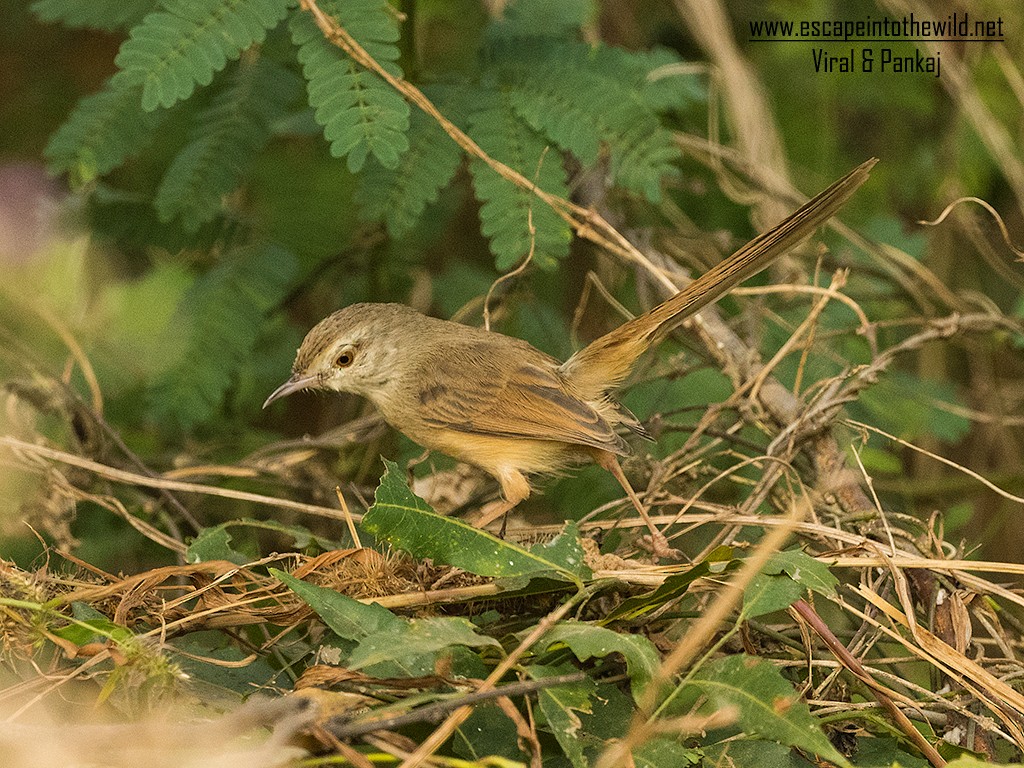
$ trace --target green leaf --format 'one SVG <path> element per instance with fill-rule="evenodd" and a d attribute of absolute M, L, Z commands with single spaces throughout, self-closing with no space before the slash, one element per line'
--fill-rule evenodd
<path fill-rule="evenodd" d="M 130 33 L 129 39 L 123 43 L 114 61 L 121 70 L 112 79 L 116 87 L 126 89 L 142 88 L 141 105 L 146 112 L 171 105 L 190 96 L 197 85 L 209 86 L 214 74 L 252 45 L 263 41 L 266 33 L 283 19 L 292 0 L 163 0 L 162 11 L 147 15 Z"/>
<path fill-rule="evenodd" d="M 363 529 L 418 558 L 430 558 L 436 562 L 452 565 L 482 576 L 508 578 L 556 574 L 573 581 L 580 581 L 589 570 L 582 559 L 582 549 L 577 560 L 572 546 L 560 545 L 538 552 L 529 552 L 459 520 L 437 515 L 424 501 L 411 492 L 396 463 L 384 460 L 386 469 L 375 495 L 375 503 L 364 516 L 361 525 Z"/>
<path fill-rule="evenodd" d="M 340 637 L 348 640 L 359 641 L 380 632 L 403 632 L 403 620 L 386 609 L 375 603 L 364 603 L 343 595 L 335 590 L 310 584 L 277 569 L 270 568 L 271 574 L 287 586 L 314 610 L 331 630 Z"/>
<path fill-rule="evenodd" d="M 276 569 L 270 572 L 307 603 L 337 636 L 358 643 L 346 659 L 346 666 L 355 669 L 365 669 L 368 673 L 383 677 L 424 675 L 432 671 L 440 652 L 455 646 L 476 647 L 501 646 L 496 640 L 478 634 L 475 627 L 467 620 L 459 617 L 437 617 L 409 620 L 398 617 L 377 604 L 366 604 L 327 588 L 309 584 Z"/>
<path fill-rule="evenodd" d="M 803 596 L 806 590 L 811 590 L 826 596 L 833 596 L 838 581 L 826 566 L 800 550 L 774 553 L 759 575 L 753 579 L 744 592 L 743 615 L 749 618 L 784 609 Z"/>
<path fill-rule="evenodd" d="M 823 733 L 817 721 L 776 667 L 765 661 L 742 654 L 738 654 L 711 661 L 699 670 L 685 685 L 695 687 L 709 697 L 712 706 L 716 709 L 735 708 L 740 727 L 750 735 L 806 750 L 843 766 L 851 765 L 835 748 Z"/>
<path fill-rule="evenodd" d="M 480 160 L 474 160 L 470 166 L 476 195 L 482 204 L 480 215 L 482 232 L 488 239 L 499 270 L 508 270 L 526 257 L 533 242 L 533 261 L 542 269 L 552 269 L 567 254 L 572 235 L 567 224 L 532 192 L 505 179 Z M 489 155 L 516 170 L 540 189 L 563 198 L 568 196 L 565 173 L 558 151 L 552 151 L 540 135 L 516 115 L 507 96 L 496 91 L 481 95 L 476 109 L 470 117 L 470 135 Z"/>
<path fill-rule="evenodd" d="M 118 167 L 129 157 L 146 147 L 152 140 L 155 131 L 167 116 L 167 112 L 145 113 L 138 108 L 141 89 L 113 89 L 108 83 L 104 89 L 81 100 L 58 130 L 52 135 L 44 151 L 50 170 L 55 173 L 69 172 L 79 181 L 89 181 Z"/>
<path fill-rule="evenodd" d="M 355 196 L 362 209 L 363 218 L 370 221 L 383 220 L 391 237 L 397 238 L 410 231 L 418 222 L 428 204 L 437 200 L 439 191 L 450 182 L 462 160 L 462 151 L 432 117 L 417 109 L 411 116 L 408 134 L 409 150 L 402 154 L 396 167 L 389 169 L 376 160 L 371 158 L 358 177 L 358 188 Z M 423 91 L 446 115 L 450 115 L 444 92 L 427 88 Z"/>
<path fill-rule="evenodd" d="M 363 69 L 327 40 L 308 13 L 299 13 L 292 16 L 290 27 L 306 79 L 310 105 L 315 109 L 315 119 L 324 129 L 324 135 L 331 144 L 331 153 L 336 157 L 346 157 L 349 170 L 357 173 L 371 154 L 385 169 L 397 169 L 401 155 L 408 149 L 409 106 L 395 90 L 376 74 Z M 365 50 L 394 75 L 402 76 L 397 64 L 398 50 L 392 43 L 400 37 L 392 14 L 384 0 L 326 0 L 319 5 L 323 11 L 337 19 Z"/>
<path fill-rule="evenodd" d="M 722 548 L 729 551 L 718 554 L 714 553 L 702 562 L 681 573 L 668 576 L 661 585 L 650 593 L 626 599 L 606 615 L 600 623 L 605 624 L 615 621 L 633 621 L 658 608 L 677 599 L 687 592 L 690 585 L 696 580 L 710 574 L 714 570 L 719 573 L 739 564 L 739 561 L 731 560 L 731 549 Z"/>
<path fill-rule="evenodd" d="M 239 250 L 225 257 L 224 261 L 196 280 L 183 297 L 162 343 L 175 362 L 152 384 L 149 396 L 157 419 L 185 428 L 210 420 L 221 406 L 238 370 L 253 352 L 253 348 L 267 313 L 274 308 L 290 288 L 298 270 L 295 258 L 287 251 L 272 245 L 263 245 Z"/>
<path fill-rule="evenodd" d="M 633 697 L 638 699 L 644 689 L 654 677 L 660 664 L 660 656 L 652 643 L 645 636 L 621 634 L 595 624 L 569 621 L 559 624 L 543 636 L 541 643 L 543 648 L 548 649 L 557 645 L 565 645 L 571 650 L 578 660 L 583 661 L 596 657 L 602 658 L 612 653 L 621 654 L 625 659 L 628 672 L 632 680 Z"/>
<path fill-rule="evenodd" d="M 785 573 L 792 579 L 806 588 L 827 597 L 833 596 L 839 582 L 837 578 L 832 574 L 827 565 L 817 560 L 799 549 L 794 549 L 773 554 L 761 572 L 770 575 Z"/>
<path fill-rule="evenodd" d="M 1012 768 L 1011 764 L 998 764 L 985 760 L 969 756 L 964 756 L 947 763 L 945 768 Z"/>
<path fill-rule="evenodd" d="M 582 724 L 578 713 L 592 714 L 593 710 L 591 698 L 597 689 L 595 681 L 590 678 L 586 678 L 579 682 L 560 685 L 542 689 L 538 695 L 541 710 L 547 722 L 548 729 L 555 737 L 569 761 L 576 768 L 586 768 L 589 764 L 583 752 L 584 743 L 581 730 Z M 534 665 L 526 669 L 527 674 L 534 680 L 542 680 L 549 677 L 554 677 L 572 672 L 573 668 L 567 665 L 558 668 L 541 665 Z"/>
<path fill-rule="evenodd" d="M 231 546 L 232 538 L 225 525 L 202 529 L 189 545 L 186 551 L 186 561 L 190 563 L 208 562 L 219 560 L 224 560 L 241 565 L 251 561 L 251 558 L 235 549 Z"/>
<path fill-rule="evenodd" d="M 202 529 L 186 550 L 186 561 L 190 563 L 207 562 L 213 560 L 225 560 L 239 564 L 249 563 L 255 558 L 242 553 L 231 546 L 233 536 L 227 531 L 231 528 L 242 528 L 274 531 L 288 535 L 293 539 L 295 548 L 300 550 L 307 549 L 316 539 L 324 549 L 336 548 L 334 542 L 317 540 L 308 529 L 302 526 L 285 524 L 272 520 L 259 520 L 242 518 Z"/>
<path fill-rule="evenodd" d="M 514 724 L 498 706 L 484 702 L 472 708 L 472 714 L 459 728 L 451 741 L 453 751 L 455 755 L 471 762 L 472 767 L 519 768 L 524 765 L 522 761 L 526 756 L 520 747 Z M 456 768 L 461 764 L 452 762 L 452 768 Z"/>
<path fill-rule="evenodd" d="M 30 8 L 43 22 L 58 22 L 69 28 L 86 28 L 113 31 L 132 26 L 138 22 L 157 5 L 156 0 L 82 0 L 35 0 Z"/>
<path fill-rule="evenodd" d="M 221 210 L 224 196 L 235 190 L 244 174 L 269 137 L 272 123 L 281 117 L 299 94 L 300 83 L 297 77 L 278 65 L 263 59 L 239 66 L 228 83 L 196 117 L 192 138 L 173 160 L 157 189 L 154 204 L 162 222 L 179 217 L 186 231 L 195 231 L 203 224 L 213 219 Z"/>
<path fill-rule="evenodd" d="M 857 745 L 856 753 L 851 757 L 851 762 L 859 768 L 890 768 L 897 764 L 902 768 L 930 768 L 931 764 L 927 759 L 908 752 L 901 748 L 900 740 L 889 737 L 858 737 L 856 741 Z"/>
<path fill-rule="evenodd" d="M 254 689 L 262 687 L 280 671 L 272 654 L 264 654 L 254 659 L 247 648 L 243 652 L 233 637 L 218 631 L 192 631 L 185 635 L 169 638 L 166 642 L 172 652 L 176 649 L 181 652 L 174 654 L 174 662 L 188 678 L 190 685 L 203 685 L 205 700 L 230 692 L 240 697 L 248 697 Z"/>
<path fill-rule="evenodd" d="M 783 610 L 787 608 L 803 596 L 805 592 L 804 587 L 787 576 L 783 575 L 768 575 L 762 572 L 753 578 L 744 591 L 744 598 L 742 612 L 743 618 L 752 618 L 776 611 Z"/>
<path fill-rule="evenodd" d="M 352 669 L 362 669 L 386 662 L 404 662 L 411 658 L 426 656 L 436 657 L 439 652 L 454 646 L 477 648 L 487 646 L 501 648 L 500 643 L 493 638 L 480 635 L 472 623 L 462 617 L 430 617 L 404 621 L 401 625 L 389 626 L 362 639 L 349 657 L 347 666 Z"/>
<path fill-rule="evenodd" d="M 735 768 L 812 768 L 815 764 L 797 754 L 792 748 L 780 744 L 752 739 L 730 740 L 701 748 L 707 764 Z"/>
<path fill-rule="evenodd" d="M 80 646 L 93 642 L 100 642 L 111 639 L 119 643 L 123 643 L 133 638 L 133 633 L 128 629 L 111 621 L 103 614 L 85 603 L 76 601 L 71 604 L 73 616 L 78 622 L 51 630 L 53 634 Z"/>
<path fill-rule="evenodd" d="M 924 436 L 933 436 L 945 442 L 955 443 L 963 439 L 970 427 L 970 419 L 951 410 L 964 407 L 953 383 L 920 377 L 900 371 L 892 371 L 886 373 L 875 385 L 862 391 L 856 404 L 857 408 L 870 414 L 866 420 L 906 440 L 914 441 Z"/>
<path fill-rule="evenodd" d="M 638 768 L 685 768 L 689 766 L 702 765 L 700 750 L 686 747 L 678 742 L 666 737 L 656 737 L 647 740 L 642 744 L 633 749 L 633 764 Z"/>

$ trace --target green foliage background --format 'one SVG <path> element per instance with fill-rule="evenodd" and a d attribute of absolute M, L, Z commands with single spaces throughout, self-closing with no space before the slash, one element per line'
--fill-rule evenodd
<path fill-rule="evenodd" d="M 403 437 L 370 425 L 350 439 L 336 428 L 369 413 L 356 398 L 294 397 L 263 413 L 260 403 L 285 378 L 301 335 L 324 314 L 357 300 L 400 301 L 437 315 L 481 323 L 483 297 L 495 279 L 530 258 L 528 269 L 495 292 L 495 327 L 562 358 L 621 319 L 602 298 L 574 318 L 591 269 L 629 311 L 640 311 L 652 298 L 637 276 L 574 232 L 555 211 L 459 148 L 436 122 L 325 38 L 310 13 L 288 0 L 37 0 L 13 8 L 1 36 L 9 94 L 0 100 L 0 153 L 6 168 L 25 162 L 31 183 L 0 190 L 0 211 L 17 231 L 16 195 L 46 198 L 56 210 L 23 240 L 0 240 L 0 376 L 11 405 L 0 417 L 0 433 L 38 437 L 86 458 L 334 507 L 335 484 L 369 495 L 381 473 L 380 455 L 410 461 L 420 450 Z M 323 0 L 319 4 L 391 75 L 411 81 L 483 150 L 553 195 L 601 206 L 624 229 L 652 232 L 703 268 L 756 232 L 743 202 L 759 186 L 729 151 L 737 141 L 734 125 L 719 125 L 727 90 L 683 14 L 669 3 L 512 0 L 500 14 L 473 0 Z M 871 155 L 882 160 L 842 217 L 867 239 L 854 251 L 832 234 L 825 269 L 853 266 L 846 290 L 875 323 L 879 347 L 897 344 L 928 318 L 987 306 L 1017 323 L 1024 303 L 1024 279 L 985 219 L 924 232 L 916 226 L 961 193 L 987 199 L 1020 233 L 1021 205 L 1011 179 L 1021 160 L 994 154 L 984 132 L 1021 136 L 1021 105 L 1006 86 L 1006 63 L 978 45 L 962 53 L 987 116 L 979 128 L 938 77 L 815 74 L 807 46 L 749 44 L 749 20 L 895 14 L 895 6 L 811 1 L 729 5 L 735 39 L 765 84 L 795 186 L 812 193 Z M 915 350 L 847 405 L 848 415 L 969 466 L 1011 493 L 1021 491 L 1020 334 L 1009 326 L 966 343 Z M 943 510 L 946 539 L 991 559 L 1020 560 L 1019 503 L 893 442 L 872 437 L 861 446 L 853 429 L 846 435 L 887 508 L 927 530 L 929 514 Z M 135 571 L 176 561 L 95 497 L 69 504 L 48 478 L 11 466 L 0 469 L 0 554 L 28 568 L 41 544 L 19 521 L 31 520 L 44 542 L 111 571 Z M 311 555 L 338 545 L 345 536 L 327 523 L 284 511 L 280 525 L 251 523 L 274 513 L 249 502 L 190 496 L 186 516 L 153 491 L 124 494 L 125 512 L 191 544 L 184 558 L 241 562 L 290 545 Z M 705 407 L 731 395 L 730 381 L 691 345 L 670 342 L 630 384 L 622 401 L 662 431 L 641 470 L 680 448 Z M 552 688 L 538 700 L 562 765 L 584 766 L 607 737 L 601 707 L 628 712 L 632 704 L 614 684 L 587 682 L 595 688 Z M 872 360 L 868 342 L 853 332 L 848 308 L 833 303 L 823 312 L 812 355 L 784 358 L 775 372 L 788 387 L 820 381 Z M 643 765 L 715 764 L 735 734 L 748 734 L 729 759 L 754 766 L 770 747 L 756 742 L 813 720 L 802 703 L 783 724 L 744 708 L 739 727 L 701 741 L 669 742 Z M 373 618 L 417 647 L 416 674 L 428 674 L 443 650 L 474 675 L 499 632 L 478 636 L 462 619 L 426 625 L 380 613 Z M 679 714 L 703 695 L 727 707 L 747 683 L 769 700 L 790 690 L 792 682 L 767 663 L 746 672 L 739 654 L 706 665 L 679 690 Z M 550 483 L 528 509 L 540 520 L 576 519 L 618 495 L 610 478 L 593 468 Z M 611 652 L 594 624 L 582 634 L 551 641 L 528 674 L 548 678 Z M 769 359 L 807 315 L 807 303 L 770 299 L 769 319 L 744 336 Z M 368 628 L 348 637 L 327 618 L 362 609 L 299 586 L 296 590 L 348 647 L 379 652 Z M 842 760 L 814 723 L 811 737 L 780 739 L 778 765 L 797 764 L 797 747 Z M 878 738 L 857 765 L 919 764 L 907 745 Z M 769 569 L 759 582 L 785 607 L 813 585 Z M 1019 53 L 1024 27 L 994 2 L 976 12 L 1005 18 L 1007 47 Z M 737 436 L 736 455 L 755 455 L 771 436 L 749 423 Z M 632 675 L 656 649 L 642 637 L 618 649 Z M 508 728 L 496 737 L 496 752 L 518 756 Z M 108 482 L 77 479 L 101 498 L 116 494 Z M 436 455 L 417 474 L 451 465 Z M 715 491 L 723 504 L 740 497 L 735 488 Z M 707 464 L 711 475 L 728 465 L 720 454 Z M 564 738 L 579 728 L 594 742 Z"/>

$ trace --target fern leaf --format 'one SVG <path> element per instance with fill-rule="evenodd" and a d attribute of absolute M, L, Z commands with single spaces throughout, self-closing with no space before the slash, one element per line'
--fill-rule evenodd
<path fill-rule="evenodd" d="M 148 14 L 142 22 L 131 30 L 129 39 L 123 43 L 115 60 L 120 70 L 114 78 L 115 86 L 123 88 L 142 87 L 142 108 L 147 111 L 170 106 L 190 96 L 197 85 L 209 85 L 215 72 L 222 70 L 228 61 L 237 58 L 243 50 L 263 40 L 268 31 L 284 18 L 291 0 L 163 0 L 163 11 Z"/>
<path fill-rule="evenodd" d="M 476 195 L 482 204 L 480 215 L 483 234 L 488 238 L 499 270 L 509 269 L 529 253 L 532 239 L 534 243 L 534 261 L 540 268 L 551 269 L 567 254 L 571 236 L 568 225 L 548 206 L 536 198 L 534 194 L 504 179 L 480 160 L 474 160 L 471 167 Z M 518 171 L 544 191 L 564 197 L 568 193 L 561 155 L 550 150 L 545 140 L 516 114 L 507 96 L 501 92 L 484 94 L 478 108 L 470 118 L 470 135 L 488 154 Z M 531 236 L 531 223 L 536 233 Z"/>
<path fill-rule="evenodd" d="M 594 67 L 611 77 L 615 77 L 628 87 L 636 90 L 638 96 L 648 107 L 656 112 L 683 110 L 706 102 L 706 91 L 697 72 L 682 70 L 683 61 L 674 51 L 658 47 L 645 51 L 628 51 L 617 47 L 601 45 L 593 51 Z"/>
<path fill-rule="evenodd" d="M 139 110 L 140 89 L 123 90 L 110 87 L 109 82 L 106 88 L 81 100 L 64 123 L 51 137 L 44 151 L 50 170 L 55 173 L 68 172 L 79 181 L 89 181 L 118 167 L 130 156 L 142 149 L 149 143 L 155 130 L 166 116 L 167 112 L 145 113 Z"/>
<path fill-rule="evenodd" d="M 228 391 L 246 360 L 253 354 L 258 334 L 268 312 L 277 305 L 290 289 L 298 271 L 295 256 L 279 247 L 267 245 L 241 249 L 193 283 L 181 300 L 168 327 L 166 348 L 177 351 L 176 360 L 153 385 L 150 395 L 153 411 L 159 420 L 185 429 L 210 420 L 222 406 Z"/>
<path fill-rule="evenodd" d="M 170 253 L 178 253 L 186 249 L 197 252 L 225 250 L 231 242 L 241 235 L 236 221 L 217 219 L 203 226 L 197 231 L 187 232 L 179 221 L 161 222 L 150 198 L 142 197 L 136 192 L 120 190 L 101 183 L 97 185 L 88 199 L 84 211 L 90 231 L 99 238 L 111 241 L 124 250 L 147 250 L 158 249 Z"/>
<path fill-rule="evenodd" d="M 548 0 L 516 0 L 507 5 L 503 18 L 495 24 L 503 33 L 519 36 L 537 36 L 560 38 L 576 32 L 596 16 L 596 10 L 594 0 L 559 0 L 555 2 Z"/>
<path fill-rule="evenodd" d="M 370 221 L 384 221 L 391 236 L 400 237 L 416 225 L 428 204 L 437 200 L 439 191 L 452 179 L 462 159 L 461 151 L 451 138 L 444 132 L 433 118 L 418 110 L 412 113 L 408 135 L 410 149 L 402 155 L 397 168 L 389 169 L 372 159 L 357 177 L 356 201 L 360 204 L 363 219 Z M 451 116 L 451 111 L 442 92 L 425 88 L 426 95 L 447 115 Z"/>
<path fill-rule="evenodd" d="M 513 106 L 532 127 L 548 136 L 559 146 L 571 152 L 587 165 L 596 161 L 602 143 L 612 151 L 614 181 L 656 202 L 660 199 L 662 178 L 676 173 L 674 162 L 681 155 L 670 133 L 662 127 L 655 112 L 640 96 L 639 65 L 626 69 L 623 57 L 598 57 L 589 47 L 579 43 L 569 43 L 532 39 L 500 38 L 495 40 L 494 51 L 501 61 Z"/>
<path fill-rule="evenodd" d="M 135 25 L 157 5 L 156 0 L 37 0 L 31 4 L 31 9 L 42 22 L 57 22 L 71 28 L 87 28 L 114 31 Z"/>
<path fill-rule="evenodd" d="M 239 67 L 228 84 L 197 117 L 197 127 L 190 141 L 172 162 L 158 187 L 154 203 L 161 220 L 165 222 L 178 217 L 186 230 L 195 231 L 204 223 L 214 218 L 221 209 L 223 196 L 234 190 L 254 157 L 264 145 L 270 134 L 272 122 L 282 116 L 298 94 L 299 81 L 290 71 L 263 59 Z"/>
<path fill-rule="evenodd" d="M 308 13 L 293 15 L 291 26 L 293 40 L 299 47 L 298 57 L 306 77 L 310 105 L 315 109 L 315 119 L 322 126 L 334 157 L 346 157 L 349 170 L 357 173 L 371 154 L 385 169 L 397 169 L 400 157 L 408 148 L 409 107 L 399 94 L 377 75 L 362 68 L 326 39 Z M 320 4 L 323 10 L 337 19 L 375 59 L 396 75 L 402 74 L 395 63 L 399 52 L 392 43 L 398 39 L 398 30 L 384 0 L 327 0 Z"/>

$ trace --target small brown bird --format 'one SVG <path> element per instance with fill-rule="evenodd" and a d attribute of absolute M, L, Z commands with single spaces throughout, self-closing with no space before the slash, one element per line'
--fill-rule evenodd
<path fill-rule="evenodd" d="M 649 437 L 634 415 L 610 398 L 610 392 L 626 378 L 639 356 L 685 319 L 761 270 L 803 239 L 838 210 L 867 177 L 876 160 L 869 160 L 829 187 L 770 230 L 757 237 L 663 303 L 592 342 L 563 363 L 516 338 L 424 315 L 400 304 L 357 303 L 333 313 L 310 330 L 298 350 L 290 378 L 268 397 L 264 405 L 306 388 L 355 393 L 371 400 L 387 422 L 418 443 L 484 469 L 499 481 L 505 503 L 477 524 L 483 525 L 511 509 L 530 495 L 529 475 L 554 472 L 579 461 L 594 460 L 616 477 L 651 531 L 652 552 L 659 557 L 674 554 L 662 532 L 655 527 L 621 470 L 617 457 L 630 453 L 618 427 Z"/>

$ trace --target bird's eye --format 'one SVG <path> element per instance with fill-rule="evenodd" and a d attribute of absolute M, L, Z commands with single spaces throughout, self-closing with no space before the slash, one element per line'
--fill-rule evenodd
<path fill-rule="evenodd" d="M 354 361 L 354 351 L 350 349 L 346 349 L 339 354 L 335 361 L 335 366 L 338 368 L 348 368 Z"/>

